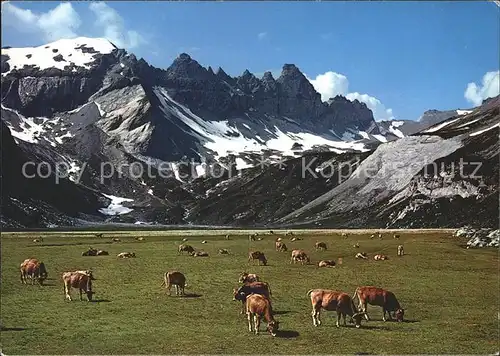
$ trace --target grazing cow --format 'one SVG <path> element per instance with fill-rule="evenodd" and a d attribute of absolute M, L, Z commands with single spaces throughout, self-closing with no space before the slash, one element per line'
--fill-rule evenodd
<path fill-rule="evenodd" d="M 352 299 L 358 298 L 359 308 L 364 314 L 366 320 L 370 320 L 367 311 L 367 304 L 383 307 L 383 321 L 386 321 L 385 314 L 389 314 L 389 319 L 392 320 L 391 312 L 395 312 L 395 317 L 398 322 L 403 321 L 404 311 L 393 292 L 372 286 L 364 286 L 356 289 Z"/>
<path fill-rule="evenodd" d="M 403 245 L 399 245 L 397 249 L 397 255 L 399 256 L 403 256 L 404 254 L 404 250 Z"/>
<path fill-rule="evenodd" d="M 282 240 L 282 238 L 281 237 L 277 237 L 276 240 L 276 242 L 281 242 Z"/>
<path fill-rule="evenodd" d="M 320 315 L 321 309 L 328 311 L 337 311 L 337 319 L 336 326 L 340 328 L 340 322 L 342 316 L 346 327 L 346 314 L 351 317 L 350 321 L 355 323 L 355 327 L 358 328 L 361 326 L 361 322 L 363 315 L 362 313 L 358 313 L 351 297 L 347 293 L 330 290 L 318 289 L 312 289 L 307 292 L 307 296 L 310 296 L 312 307 L 312 311 L 311 315 L 313 320 L 313 325 L 317 327 L 317 326 L 321 325 Z"/>
<path fill-rule="evenodd" d="M 241 301 L 242 305 L 241 314 L 245 314 L 245 302 L 248 295 L 252 294 L 259 294 L 263 295 L 269 299 L 271 295 L 271 291 L 268 283 L 264 282 L 252 282 L 250 283 L 246 283 L 242 286 L 237 289 L 233 289 L 233 301 Z"/>
<path fill-rule="evenodd" d="M 109 255 L 108 251 L 103 250 L 99 250 L 96 252 L 96 256 L 107 255 Z"/>
<path fill-rule="evenodd" d="M 144 241 L 144 237 L 135 237 L 135 240 L 140 241 Z"/>
<path fill-rule="evenodd" d="M 357 243 L 352 246 L 355 248 L 359 248 L 360 247 L 359 243 Z"/>
<path fill-rule="evenodd" d="M 208 242 L 205 240 L 204 240 L 200 243 L 205 244 Z"/>
<path fill-rule="evenodd" d="M 121 242 L 121 239 L 117 238 L 113 238 L 112 241 L 115 242 Z"/>
<path fill-rule="evenodd" d="M 75 288 L 79 289 L 80 296 L 80 300 L 83 300 L 82 296 L 82 292 L 86 293 L 88 301 L 92 301 L 92 296 L 94 293 L 92 290 L 92 281 L 94 278 L 91 271 L 75 271 L 73 272 L 64 272 L 62 276 L 64 287 L 65 297 L 70 301 L 72 300 L 70 294 L 71 288 Z"/>
<path fill-rule="evenodd" d="M 380 231 L 378 234 L 378 238 L 381 239 L 382 239 L 382 234 Z"/>
<path fill-rule="evenodd" d="M 225 235 L 225 240 L 230 240 L 230 236 L 229 235 Z"/>
<path fill-rule="evenodd" d="M 293 232 L 291 231 L 287 231 L 285 234 L 285 236 L 292 236 L 293 234 Z"/>
<path fill-rule="evenodd" d="M 335 267 L 336 264 L 335 261 L 331 260 L 323 260 L 318 263 L 318 267 Z"/>
<path fill-rule="evenodd" d="M 378 254 L 374 256 L 374 260 L 378 261 L 381 260 L 387 260 L 388 258 L 388 256 L 382 254 Z"/>
<path fill-rule="evenodd" d="M 253 333 L 252 326 L 252 318 L 253 320 L 253 324 L 256 336 L 259 332 L 260 323 L 262 316 L 267 323 L 267 329 L 274 338 L 279 328 L 279 322 L 274 319 L 271 303 L 269 299 L 259 294 L 251 294 L 246 297 L 246 310 L 248 322 L 249 331 Z"/>
<path fill-rule="evenodd" d="M 260 281 L 260 277 L 258 275 L 254 274 L 250 274 L 246 272 L 242 272 L 239 277 L 238 283 L 247 283 L 258 282 Z"/>
<path fill-rule="evenodd" d="M 367 259 L 367 254 L 364 252 L 360 252 L 362 253 L 357 253 L 355 256 L 356 259 Z"/>
<path fill-rule="evenodd" d="M 289 240 L 292 242 L 299 241 L 303 239 L 299 237 L 298 237 L 293 237 Z"/>
<path fill-rule="evenodd" d="M 310 259 L 306 253 L 302 250 L 293 250 L 291 254 L 291 259 L 290 263 L 294 263 L 298 261 L 300 261 L 303 265 L 304 263 L 305 262 L 310 263 Z"/>
<path fill-rule="evenodd" d="M 40 236 L 40 238 L 37 238 L 33 239 L 33 242 L 38 243 L 39 242 L 43 242 L 43 240 Z"/>
<path fill-rule="evenodd" d="M 184 244 L 180 244 L 178 248 L 178 254 L 181 254 L 183 252 L 188 252 L 186 253 L 191 254 L 195 251 L 194 248 L 190 245 Z"/>
<path fill-rule="evenodd" d="M 96 236 L 94 237 L 101 238 L 103 237 L 103 233 L 98 233 L 94 235 Z"/>
<path fill-rule="evenodd" d="M 398 234 L 394 234 L 393 237 L 395 239 L 399 239 L 400 237 L 400 235 Z"/>
<path fill-rule="evenodd" d="M 43 262 L 38 261 L 38 259 L 30 258 L 23 261 L 20 266 L 20 273 L 21 283 L 28 284 L 27 278 L 31 278 L 32 283 L 30 284 L 34 285 L 35 280 L 41 285 L 43 285 L 43 281 L 48 278 L 48 273 L 45 266 Z"/>
<path fill-rule="evenodd" d="M 322 242 L 317 242 L 315 245 L 316 250 L 327 250 L 327 247 L 326 243 Z"/>
<path fill-rule="evenodd" d="M 88 251 L 82 252 L 82 256 L 96 256 L 98 251 L 98 250 L 95 249 L 91 247 L 88 248 L 90 249 L 86 250 Z"/>
<path fill-rule="evenodd" d="M 347 238 L 348 238 L 349 235 L 347 235 L 349 234 L 344 232 L 340 235 L 346 239 Z"/>
<path fill-rule="evenodd" d="M 372 234 L 370 237 L 370 239 L 374 239 L 375 238 L 375 234 Z"/>
<path fill-rule="evenodd" d="M 207 252 L 203 251 L 199 251 L 195 252 L 192 252 L 191 255 L 195 257 L 207 257 L 210 255 Z"/>
<path fill-rule="evenodd" d="M 126 252 L 122 252 L 117 255 L 118 258 L 134 258 L 136 257 L 135 253 Z"/>
<path fill-rule="evenodd" d="M 172 285 L 175 286 L 176 294 L 177 295 L 183 295 L 185 294 L 184 289 L 187 285 L 185 276 L 180 272 L 176 271 L 169 271 L 171 272 L 166 272 L 164 275 L 164 280 L 160 287 L 162 287 L 165 285 L 167 290 L 168 290 L 169 295 L 171 295 L 171 289 Z"/>
<path fill-rule="evenodd" d="M 254 252 L 249 252 L 248 262 L 256 260 L 258 260 L 258 265 L 262 264 L 260 263 L 262 262 L 265 267 L 267 264 L 267 260 L 264 254 L 265 253 L 263 253 L 259 251 L 252 251 Z"/>
<path fill-rule="evenodd" d="M 249 236 L 249 241 L 255 241 L 256 240 L 254 234 L 250 235 Z"/>
<path fill-rule="evenodd" d="M 219 249 L 218 252 L 220 254 L 229 254 L 229 251 L 226 249 Z"/>
<path fill-rule="evenodd" d="M 275 243 L 276 251 L 285 252 L 288 250 L 286 244 L 285 244 L 282 242 L 278 241 Z"/>

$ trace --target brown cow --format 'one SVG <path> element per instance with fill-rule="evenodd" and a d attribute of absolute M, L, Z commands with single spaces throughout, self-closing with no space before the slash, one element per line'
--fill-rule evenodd
<path fill-rule="evenodd" d="M 279 322 L 274 319 L 271 302 L 268 298 L 259 294 L 251 294 L 246 297 L 246 310 L 248 322 L 249 331 L 253 333 L 252 326 L 252 318 L 253 320 L 253 324 L 256 336 L 259 332 L 260 323 L 262 316 L 267 323 L 267 329 L 274 338 L 279 328 Z"/>
<path fill-rule="evenodd" d="M 27 280 L 28 276 L 30 279 L 31 277 L 32 285 L 34 285 L 35 280 L 41 285 L 43 285 L 43 281 L 48 278 L 48 274 L 46 268 L 43 262 L 38 261 L 38 259 L 30 258 L 23 261 L 20 266 L 20 273 L 21 283 L 28 284 Z"/>
<path fill-rule="evenodd" d="M 264 265 L 265 267 L 267 264 L 267 260 L 264 254 L 265 253 L 263 253 L 259 251 L 252 251 L 254 252 L 249 252 L 248 262 L 256 260 L 258 260 L 258 265 L 262 264 L 261 263 L 261 261 Z"/>
<path fill-rule="evenodd" d="M 318 263 L 318 267 L 335 267 L 336 264 L 335 261 L 331 260 L 323 260 Z"/>
<path fill-rule="evenodd" d="M 361 253 L 357 253 L 355 256 L 356 259 L 367 259 L 367 253 L 365 252 L 359 252 Z"/>
<path fill-rule="evenodd" d="M 384 289 L 372 286 L 364 286 L 356 289 L 352 299 L 358 298 L 359 306 L 360 310 L 365 313 L 365 318 L 369 321 L 369 317 L 367 313 L 367 304 L 383 307 L 383 321 L 386 321 L 385 314 L 388 313 L 390 321 L 392 319 L 391 312 L 395 312 L 395 317 L 397 321 L 403 321 L 404 311 L 401 307 L 397 299 L 393 293 Z"/>
<path fill-rule="evenodd" d="M 305 262 L 310 263 L 310 259 L 306 253 L 302 250 L 293 250 L 291 254 L 291 259 L 290 263 L 294 263 L 298 261 L 300 261 L 303 265 L 304 263 Z"/>
<path fill-rule="evenodd" d="M 327 247 L 326 243 L 322 242 L 317 242 L 315 245 L 316 250 L 327 250 Z"/>
<path fill-rule="evenodd" d="M 250 274 L 246 272 L 242 272 L 239 277 L 238 283 L 247 283 L 258 282 L 260 281 L 260 277 L 258 275 L 254 274 Z"/>
<path fill-rule="evenodd" d="M 183 295 L 185 294 L 184 289 L 187 285 L 185 276 L 180 272 L 176 271 L 169 271 L 171 272 L 166 272 L 164 275 L 164 280 L 160 287 L 162 287 L 165 285 L 167 290 L 168 290 L 169 295 L 171 295 L 171 289 L 172 285 L 175 285 L 176 295 Z"/>
<path fill-rule="evenodd" d="M 282 242 L 278 241 L 275 244 L 276 251 L 285 252 L 288 250 L 286 244 Z"/>
<path fill-rule="evenodd" d="M 82 296 L 82 292 L 85 292 L 89 301 L 91 301 L 94 293 L 92 290 L 92 282 L 95 278 L 93 276 L 91 271 L 76 271 L 72 272 L 64 272 L 62 276 L 64 287 L 65 297 L 70 301 L 72 300 L 70 295 L 71 287 L 79 289 L 80 296 L 80 300 L 83 300 Z"/>
<path fill-rule="evenodd" d="M 245 314 L 245 307 L 246 297 L 252 293 L 256 294 L 260 294 L 270 299 L 271 293 L 270 287 L 269 287 L 268 283 L 262 282 L 254 282 L 250 283 L 246 283 L 242 286 L 237 289 L 233 289 L 233 302 L 238 300 L 242 302 L 242 307 L 241 314 Z"/>
<path fill-rule="evenodd" d="M 195 251 L 194 248 L 190 245 L 184 244 L 180 244 L 178 248 L 178 254 L 181 254 L 183 252 L 188 252 L 186 253 L 191 254 Z"/>
<path fill-rule="evenodd" d="M 337 319 L 336 326 L 340 328 L 340 321 L 342 316 L 346 327 L 346 315 L 351 316 L 351 322 L 354 322 L 356 328 L 360 328 L 363 313 L 358 313 L 352 299 L 347 293 L 330 290 L 318 289 L 312 289 L 307 292 L 307 295 L 310 296 L 312 307 L 313 309 L 311 314 L 313 321 L 313 325 L 317 327 L 317 326 L 321 325 L 320 315 L 321 309 L 328 311 L 337 311 Z"/>
<path fill-rule="evenodd" d="M 374 260 L 378 261 L 381 260 L 387 260 L 388 258 L 388 256 L 382 254 L 378 254 L 374 256 Z"/>

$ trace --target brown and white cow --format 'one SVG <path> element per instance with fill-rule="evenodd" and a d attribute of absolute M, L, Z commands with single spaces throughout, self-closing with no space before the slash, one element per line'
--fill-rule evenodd
<path fill-rule="evenodd" d="M 184 289 L 187 285 L 185 276 L 180 272 L 176 271 L 169 271 L 171 272 L 166 272 L 164 275 L 164 280 L 160 287 L 166 286 L 166 288 L 168 291 L 169 295 L 171 295 L 171 286 L 175 286 L 176 295 L 183 295 L 185 294 Z"/>
<path fill-rule="evenodd" d="M 369 321 L 369 317 L 367 313 L 367 304 L 383 307 L 383 321 L 386 321 L 385 314 L 389 314 L 389 320 L 392 320 L 391 312 L 395 312 L 395 317 L 397 321 L 403 321 L 404 311 L 393 292 L 373 286 L 363 286 L 356 289 L 352 299 L 358 298 L 359 307 L 360 311 L 364 312 L 365 318 Z"/>
<path fill-rule="evenodd" d="M 48 278 L 48 273 L 45 266 L 43 262 L 38 261 L 38 259 L 30 258 L 23 261 L 20 266 L 20 273 L 21 283 L 28 284 L 27 278 L 31 278 L 32 283 L 30 283 L 34 286 L 35 280 L 41 285 L 43 285 L 43 281 Z"/>
<path fill-rule="evenodd" d="M 245 305 L 246 303 L 246 310 L 248 322 L 248 327 L 250 332 L 254 331 L 257 336 L 259 332 L 260 323 L 262 316 L 267 323 L 267 329 L 273 337 L 277 335 L 277 332 L 279 328 L 279 322 L 276 320 L 274 318 L 272 307 L 270 300 L 264 296 L 259 294 L 251 294 L 246 297 Z M 253 320 L 253 330 L 252 330 L 252 318 Z"/>
<path fill-rule="evenodd" d="M 191 254 L 195 251 L 194 248 L 190 245 L 184 244 L 180 244 L 178 248 L 178 254 L 181 254 L 183 252 L 188 252 L 186 253 Z"/>
<path fill-rule="evenodd" d="M 135 253 L 127 252 L 122 252 L 117 255 L 118 258 L 134 258 L 136 257 Z"/>
<path fill-rule="evenodd" d="M 336 263 L 335 261 L 331 260 L 323 260 L 318 263 L 318 267 L 335 267 Z"/>
<path fill-rule="evenodd" d="M 270 287 L 268 283 L 264 282 L 252 282 L 250 283 L 246 283 L 242 286 L 237 289 L 233 289 L 233 301 L 238 301 L 238 300 L 242 302 L 242 307 L 241 314 L 245 314 L 245 307 L 246 297 L 252 293 L 256 294 L 260 294 L 270 299 L 271 293 Z"/>
<path fill-rule="evenodd" d="M 403 245 L 399 245 L 397 249 L 397 255 L 399 256 L 403 256 L 404 254 L 404 250 Z"/>
<path fill-rule="evenodd" d="M 83 300 L 82 295 L 84 291 L 87 296 L 88 301 L 92 301 L 92 296 L 94 293 L 92 290 L 92 282 L 95 278 L 93 276 L 91 271 L 74 271 L 72 272 L 64 272 L 62 276 L 64 287 L 65 297 L 70 301 L 72 300 L 70 294 L 71 288 L 79 289 L 80 296 L 80 300 Z"/>
<path fill-rule="evenodd" d="M 143 241 L 146 239 L 143 237 L 135 237 L 135 240 L 139 241 Z"/>
<path fill-rule="evenodd" d="M 203 251 L 195 251 L 197 252 L 192 252 L 191 255 L 195 257 L 207 257 L 210 255 L 207 252 Z"/>
<path fill-rule="evenodd" d="M 253 251 L 249 252 L 248 262 L 250 262 L 256 260 L 257 260 L 259 265 L 261 264 L 261 261 L 265 267 L 267 264 L 267 260 L 264 254 L 265 253 L 263 253 L 259 251 Z"/>
<path fill-rule="evenodd" d="M 238 282 L 241 283 L 247 283 L 258 282 L 260 281 L 260 277 L 256 274 L 250 274 L 246 272 L 242 272 L 239 277 Z"/>
<path fill-rule="evenodd" d="M 288 249 L 285 243 L 284 243 L 280 241 L 276 241 L 275 244 L 276 251 L 285 252 L 288 250 Z"/>
<path fill-rule="evenodd" d="M 356 328 L 360 328 L 363 314 L 357 312 L 356 308 L 352 299 L 347 293 L 337 291 L 321 289 L 312 289 L 307 292 L 307 296 L 310 296 L 312 307 L 312 311 L 311 315 L 313 320 L 313 325 L 317 327 L 317 326 L 321 325 L 320 315 L 321 309 L 328 311 L 337 311 L 337 319 L 336 326 L 340 327 L 341 316 L 342 318 L 343 316 L 344 326 L 346 326 L 346 315 L 351 316 L 351 322 L 354 322 Z"/>
<path fill-rule="evenodd" d="M 327 246 L 326 243 L 322 242 L 316 242 L 315 247 L 316 250 L 327 250 Z"/>
<path fill-rule="evenodd" d="M 302 264 L 311 262 L 310 261 L 310 259 L 306 253 L 302 250 L 293 250 L 291 254 L 291 258 L 290 263 L 301 262 Z"/>
<path fill-rule="evenodd" d="M 377 254 L 374 256 L 374 260 L 378 261 L 381 260 L 387 260 L 388 258 L 388 256 L 381 254 Z"/>
<path fill-rule="evenodd" d="M 115 242 L 121 242 L 121 239 L 117 238 L 112 238 L 112 241 Z"/>
<path fill-rule="evenodd" d="M 218 253 L 221 254 L 229 254 L 229 251 L 226 249 L 222 249 L 222 248 L 218 250 Z"/>

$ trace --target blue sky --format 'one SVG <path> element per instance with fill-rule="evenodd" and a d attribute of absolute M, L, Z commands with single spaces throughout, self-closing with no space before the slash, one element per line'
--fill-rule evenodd
<path fill-rule="evenodd" d="M 75 36 L 106 37 L 156 66 L 166 68 L 179 53 L 186 52 L 205 66 L 222 67 L 231 75 L 240 75 L 246 68 L 258 76 L 267 70 L 279 74 L 283 63 L 294 63 L 305 73 L 325 99 L 340 93 L 350 98 L 363 100 L 372 108 L 377 119 L 417 119 L 425 110 L 465 108 L 472 107 L 486 97 L 498 94 L 500 8 L 492 2 L 132 2 L 113 2 L 104 3 L 76 2 L 67 3 L 49 2 L 2 2 L 2 44 L 15 47 L 40 45 L 60 38 Z"/>

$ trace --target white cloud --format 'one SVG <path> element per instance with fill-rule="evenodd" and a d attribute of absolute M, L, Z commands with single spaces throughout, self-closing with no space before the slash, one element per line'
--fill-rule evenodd
<path fill-rule="evenodd" d="M 372 112 L 375 120 L 377 121 L 394 119 L 392 109 L 386 107 L 376 98 L 367 94 L 361 94 L 357 92 L 349 93 L 349 82 L 347 77 L 341 74 L 329 71 L 319 75 L 314 80 L 306 76 L 318 93 L 320 93 L 322 101 L 325 101 L 338 95 L 343 95 L 349 100 L 353 101 L 357 99 L 359 101 L 365 103 Z"/>
<path fill-rule="evenodd" d="M 317 92 L 321 94 L 322 101 L 326 101 L 331 98 L 333 98 L 338 95 L 345 95 L 348 91 L 349 82 L 346 76 L 330 71 L 326 72 L 326 73 L 316 76 L 316 79 L 311 79 L 306 76 L 313 86 Z"/>
<path fill-rule="evenodd" d="M 393 120 L 394 116 L 391 108 L 387 109 L 384 104 L 381 103 L 377 98 L 370 96 L 366 94 L 361 94 L 357 92 L 352 93 L 347 93 L 346 98 L 352 101 L 357 100 L 366 104 L 369 109 L 371 110 L 376 121 L 389 120 Z"/>
<path fill-rule="evenodd" d="M 257 36 L 259 40 L 263 40 L 263 39 L 267 38 L 268 34 L 267 32 L 262 32 L 257 35 Z"/>
<path fill-rule="evenodd" d="M 10 27 L 23 34 L 30 34 L 44 41 L 54 41 L 60 39 L 72 38 L 84 35 L 80 29 L 82 21 L 70 2 L 61 3 L 47 12 L 41 13 L 35 13 L 28 9 L 22 9 L 9 2 L 2 2 L 1 9 L 2 27 L 6 26 Z M 146 43 L 143 36 L 136 31 L 126 29 L 123 18 L 112 8 L 103 2 L 96 2 L 89 5 L 90 9 L 96 17 L 96 28 L 103 32 L 97 37 L 104 37 L 108 39 L 120 48 L 132 49 Z"/>
<path fill-rule="evenodd" d="M 130 49 L 138 46 L 146 42 L 142 36 L 138 32 L 131 30 L 126 31 L 123 18 L 119 15 L 117 11 L 110 7 L 105 2 L 94 2 L 89 5 L 89 7 L 96 17 L 96 26 L 104 31 L 104 37 L 114 43 L 117 47 Z"/>
<path fill-rule="evenodd" d="M 475 106 L 481 105 L 482 101 L 488 98 L 497 96 L 500 92 L 500 71 L 491 71 L 493 72 L 488 72 L 483 76 L 481 85 L 479 86 L 475 83 L 472 82 L 468 84 L 466 89 L 464 93 L 464 97 Z"/>
<path fill-rule="evenodd" d="M 45 13 L 37 14 L 28 9 L 22 9 L 8 2 L 6 2 L 1 5 L 2 11 L 2 24 L 11 27 L 22 33 L 30 33 L 40 35 L 44 41 L 52 41 L 63 38 L 72 38 L 77 36 L 76 31 L 81 26 L 81 20 L 79 15 L 73 8 L 71 3 L 62 3 L 58 5 L 53 9 Z"/>

